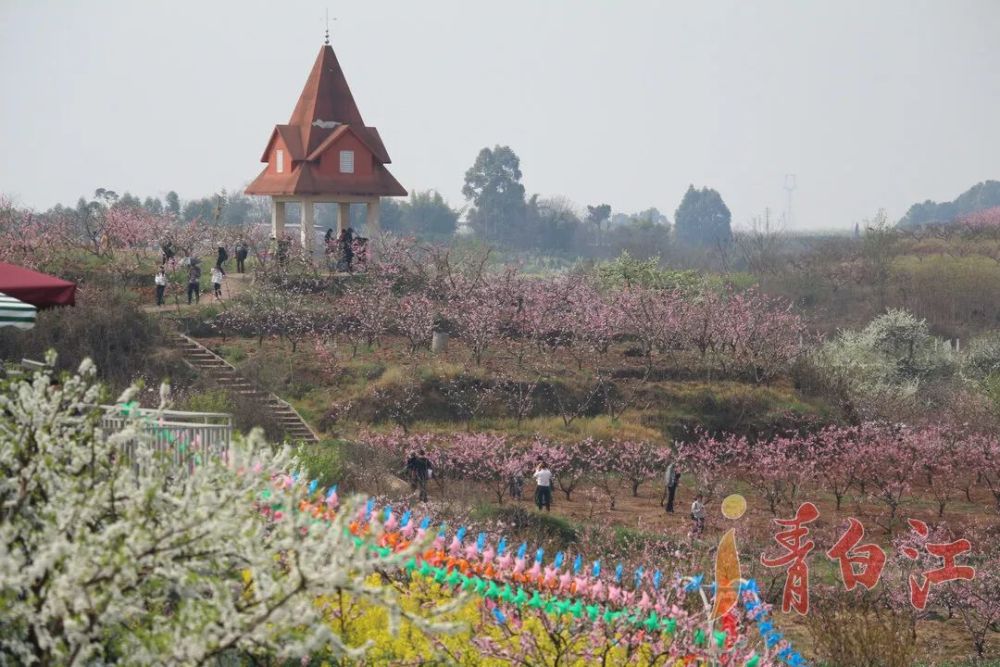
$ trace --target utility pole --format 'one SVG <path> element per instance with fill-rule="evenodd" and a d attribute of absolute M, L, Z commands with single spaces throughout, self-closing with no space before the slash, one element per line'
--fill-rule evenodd
<path fill-rule="evenodd" d="M 784 226 L 786 230 L 791 228 L 793 219 L 792 214 L 792 203 L 793 193 L 797 186 L 795 174 L 785 174 L 784 187 L 787 195 L 786 202 L 786 208 L 784 214 Z"/>

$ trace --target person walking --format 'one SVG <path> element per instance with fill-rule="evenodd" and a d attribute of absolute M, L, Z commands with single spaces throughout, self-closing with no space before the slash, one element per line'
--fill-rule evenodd
<path fill-rule="evenodd" d="M 211 271 L 211 279 L 213 286 L 213 292 L 216 299 L 217 300 L 221 299 L 222 295 L 222 291 L 221 289 L 224 276 L 224 272 L 219 267 L 213 267 Z"/>
<path fill-rule="evenodd" d="M 245 242 L 241 239 L 237 241 L 234 249 L 237 263 L 237 272 L 241 274 L 245 272 L 245 261 L 248 255 L 248 248 Z"/>
<path fill-rule="evenodd" d="M 188 272 L 187 300 L 189 305 L 192 303 L 192 296 L 196 304 L 200 302 L 200 286 L 201 270 L 196 261 L 192 257 Z"/>
<path fill-rule="evenodd" d="M 691 516 L 693 524 L 692 536 L 699 536 L 703 533 L 705 524 L 705 508 L 702 493 L 697 493 L 691 507 Z"/>
<path fill-rule="evenodd" d="M 666 504 L 665 508 L 667 513 L 673 513 L 675 496 L 681 475 L 680 471 L 674 463 L 670 463 L 667 468 L 664 478 L 666 494 Z"/>
<path fill-rule="evenodd" d="M 552 477 L 552 473 L 546 465 L 544 461 L 540 459 L 533 475 L 536 481 L 535 499 L 536 505 L 540 511 L 544 507 L 546 511 L 550 511 L 552 498 L 551 487 Z"/>
<path fill-rule="evenodd" d="M 217 259 L 216 263 L 215 268 L 222 272 L 223 276 L 225 273 L 223 264 L 228 260 L 228 253 L 223 243 L 219 242 L 217 246 Z"/>
<path fill-rule="evenodd" d="M 427 481 L 432 477 L 433 469 L 431 462 L 425 455 L 425 451 L 421 449 L 415 455 L 411 455 L 406 464 L 406 468 L 409 473 L 411 481 L 411 488 L 415 488 L 419 489 L 419 501 L 424 502 L 428 501 L 427 486 Z"/>
<path fill-rule="evenodd" d="M 156 305 L 160 306 L 164 305 L 164 299 L 165 289 L 167 285 L 167 277 L 165 272 L 165 268 L 161 266 L 154 278 L 156 294 Z"/>

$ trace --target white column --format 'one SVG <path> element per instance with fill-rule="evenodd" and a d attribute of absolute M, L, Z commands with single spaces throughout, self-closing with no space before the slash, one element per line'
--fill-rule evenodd
<path fill-rule="evenodd" d="M 301 244 L 303 248 L 307 253 L 311 253 L 314 247 L 315 229 L 314 200 L 304 198 L 301 202 L 301 207 L 302 211 L 301 215 L 300 230 Z"/>
<path fill-rule="evenodd" d="M 272 200 L 272 235 L 275 239 L 279 239 L 284 235 L 285 219 L 285 202 L 282 201 Z"/>
<path fill-rule="evenodd" d="M 376 198 L 367 202 L 366 219 L 366 236 L 370 238 L 374 238 L 380 230 L 380 200 Z"/>
<path fill-rule="evenodd" d="M 337 232 L 338 235 L 350 226 L 350 203 L 338 203 Z"/>
<path fill-rule="evenodd" d="M 375 243 L 380 231 L 380 201 L 377 197 L 367 202 L 365 235 L 368 239 L 367 246 L 367 250 L 368 260 L 372 262 L 375 258 Z"/>

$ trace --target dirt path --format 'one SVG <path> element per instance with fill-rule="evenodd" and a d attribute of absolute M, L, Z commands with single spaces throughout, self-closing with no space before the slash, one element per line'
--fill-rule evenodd
<path fill-rule="evenodd" d="M 226 301 L 236 297 L 247 289 L 252 281 L 252 273 L 230 273 L 225 276 L 222 287 L 222 299 L 216 299 L 212 292 L 211 283 L 207 283 L 208 289 L 201 293 L 200 305 Z M 194 308 L 186 303 L 186 285 L 180 285 L 175 288 L 181 290 L 177 299 L 177 303 L 173 303 L 174 297 L 168 294 L 165 306 L 160 306 L 149 304 L 142 307 L 145 312 L 156 313 L 176 313 Z"/>

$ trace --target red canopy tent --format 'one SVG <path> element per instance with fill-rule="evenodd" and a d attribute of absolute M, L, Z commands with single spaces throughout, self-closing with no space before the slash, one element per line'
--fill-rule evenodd
<path fill-rule="evenodd" d="M 0 263 L 0 292 L 40 308 L 59 306 L 72 306 L 75 302 L 76 284 L 71 282 L 11 264 Z"/>

